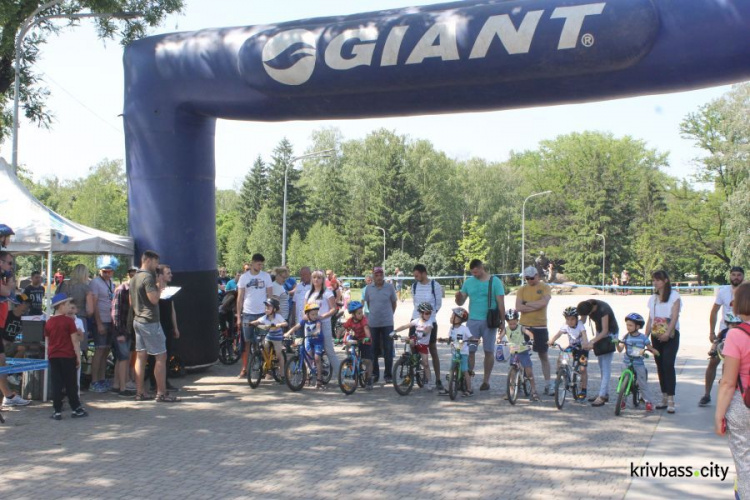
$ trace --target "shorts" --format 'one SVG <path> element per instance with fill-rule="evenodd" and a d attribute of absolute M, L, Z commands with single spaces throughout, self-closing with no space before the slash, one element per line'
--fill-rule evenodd
<path fill-rule="evenodd" d="M 428 355 L 429 353 L 429 345 L 427 344 L 416 343 L 415 345 L 415 349 L 419 354 L 424 355 Z"/>
<path fill-rule="evenodd" d="M 305 350 L 312 353 L 316 355 L 321 355 L 325 352 L 324 343 L 323 339 L 321 334 L 321 337 L 317 339 L 313 340 L 309 338 L 305 339 Z"/>
<path fill-rule="evenodd" d="M 469 358 L 468 354 L 460 354 L 460 370 L 463 372 L 469 372 L 468 359 Z"/>
<path fill-rule="evenodd" d="M 548 352 L 549 347 L 547 343 L 549 339 L 549 333 L 547 327 L 529 327 L 527 326 L 523 328 L 527 328 L 532 331 L 534 335 L 533 346 L 533 351 L 539 353 L 544 353 Z M 525 334 L 525 338 L 529 339 Z"/>
<path fill-rule="evenodd" d="M 586 350 L 575 348 L 571 352 L 573 360 L 577 359 L 581 367 L 582 366 L 587 366 L 589 354 L 589 350 Z"/>
<path fill-rule="evenodd" d="M 125 336 L 125 341 L 121 342 L 115 338 L 112 343 L 112 350 L 115 361 L 126 361 L 130 359 L 131 344 L 131 340 Z"/>
<path fill-rule="evenodd" d="M 113 341 L 113 334 L 114 332 L 113 325 L 110 321 L 110 323 L 102 323 L 106 332 L 104 335 L 100 335 L 98 330 L 94 324 L 94 326 L 91 331 L 91 337 L 94 342 L 94 346 L 98 349 L 108 348 L 112 345 Z"/>
<path fill-rule="evenodd" d="M 514 354 L 518 356 L 518 360 L 520 364 L 523 368 L 531 368 L 532 366 L 531 358 L 530 353 L 528 350 L 522 352 Z"/>
<path fill-rule="evenodd" d="M 141 352 L 145 351 L 147 354 L 156 356 L 166 353 L 166 339 L 160 323 L 142 323 L 134 320 L 134 326 L 136 337 L 136 351 Z"/>
<path fill-rule="evenodd" d="M 250 343 L 254 343 L 257 339 L 257 335 L 258 329 L 255 327 L 250 325 L 251 322 L 260 318 L 265 314 L 250 314 L 242 313 L 241 319 L 242 323 L 242 330 L 244 341 Z"/>
<path fill-rule="evenodd" d="M 372 361 L 374 356 L 374 350 L 372 345 L 370 344 L 366 345 L 362 344 L 359 345 L 360 351 L 360 355 L 362 360 L 368 360 Z"/>
<path fill-rule="evenodd" d="M 266 336 L 266 341 L 267 343 L 272 345 L 274 348 L 278 348 L 282 350 L 282 352 L 285 348 L 283 338 L 279 339 L 270 339 Z"/>
<path fill-rule="evenodd" d="M 481 320 L 476 320 L 468 319 L 467 326 L 471 333 L 473 338 L 482 340 L 484 353 L 494 353 L 496 345 L 496 341 L 497 329 L 492 329 L 488 327 L 485 319 Z M 476 348 L 475 350 L 471 352 L 476 352 Z"/>

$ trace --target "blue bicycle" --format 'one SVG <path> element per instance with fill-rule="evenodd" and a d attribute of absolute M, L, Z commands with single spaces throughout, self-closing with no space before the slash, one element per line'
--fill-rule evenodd
<path fill-rule="evenodd" d="M 314 352 L 307 350 L 305 344 L 305 338 L 310 336 L 302 332 L 298 332 L 294 338 L 294 344 L 291 348 L 292 351 L 287 359 L 287 363 L 285 368 L 286 382 L 290 390 L 296 392 L 300 390 L 304 387 L 306 381 L 312 385 L 317 379 L 317 369 L 314 356 Z M 324 351 L 321 356 L 321 381 L 324 385 L 329 383 L 332 376 L 331 367 L 326 353 Z"/>
<path fill-rule="evenodd" d="M 347 358 L 341 362 L 338 376 L 339 386 L 343 393 L 347 395 L 353 394 L 356 390 L 358 385 L 365 387 L 367 383 L 366 378 L 366 371 L 361 354 L 359 342 L 356 338 L 350 337 L 346 341 L 345 349 L 347 352 Z M 362 341 L 367 342 L 370 340 L 366 338 Z"/>

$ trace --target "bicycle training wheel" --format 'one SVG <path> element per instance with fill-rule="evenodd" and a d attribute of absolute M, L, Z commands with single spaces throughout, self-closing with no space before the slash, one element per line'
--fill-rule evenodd
<path fill-rule="evenodd" d="M 555 403 L 558 410 L 561 410 L 564 406 L 567 394 L 567 375 L 564 369 L 558 370 L 554 388 L 555 390 Z"/>
<path fill-rule="evenodd" d="M 631 377 L 630 373 L 626 372 L 621 375 L 620 381 L 618 385 L 618 396 L 615 409 L 615 415 L 618 416 L 620 415 L 623 403 L 625 403 L 628 392 L 628 387 L 631 382 Z"/>
<path fill-rule="evenodd" d="M 394 365 L 392 369 L 392 376 L 394 388 L 399 395 L 406 396 L 410 392 L 414 384 L 414 376 L 408 365 L 408 361 L 401 357 Z"/>
<path fill-rule="evenodd" d="M 521 374 L 517 367 L 512 366 L 509 371 L 507 381 L 507 389 L 508 401 L 513 405 L 515 405 L 519 395 L 521 379 Z"/>
<path fill-rule="evenodd" d="M 338 377 L 339 386 L 343 393 L 347 395 L 351 395 L 356 391 L 358 383 L 358 374 L 354 367 L 351 359 L 345 359 L 340 365 Z"/>

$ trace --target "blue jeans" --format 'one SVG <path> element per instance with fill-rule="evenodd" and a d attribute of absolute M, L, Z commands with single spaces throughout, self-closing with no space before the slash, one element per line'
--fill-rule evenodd
<path fill-rule="evenodd" d="M 255 327 L 250 325 L 250 322 L 254 321 L 263 316 L 265 314 L 250 314 L 242 313 L 242 331 L 244 340 L 251 343 L 256 341 L 256 334 L 258 329 Z"/>
<path fill-rule="evenodd" d="M 374 352 L 373 359 L 373 379 L 378 381 L 380 372 L 378 357 L 383 356 L 385 365 L 384 370 L 384 379 L 391 379 L 394 354 L 394 340 L 388 336 L 394 329 L 393 325 L 382 327 L 370 327 L 373 341 Z"/>
<path fill-rule="evenodd" d="M 597 357 L 597 361 L 599 366 L 601 378 L 601 383 L 599 391 L 599 396 L 603 397 L 608 395 L 609 391 L 609 387 L 612 371 L 612 363 L 614 355 L 614 352 L 606 354 Z"/>

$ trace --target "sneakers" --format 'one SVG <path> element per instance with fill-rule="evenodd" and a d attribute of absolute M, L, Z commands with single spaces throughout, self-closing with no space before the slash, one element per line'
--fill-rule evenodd
<path fill-rule="evenodd" d="M 474 394 L 474 392 L 472 391 L 463 391 L 462 396 L 465 397 L 472 397 Z"/>
<path fill-rule="evenodd" d="M 428 392 L 432 392 L 435 388 L 435 385 L 433 384 L 428 382 L 425 386 L 425 387 Z"/>
<path fill-rule="evenodd" d="M 672 414 L 674 414 L 676 410 L 675 411 L 675 407 L 674 396 L 669 396 L 667 402 L 667 413 Z"/>
<path fill-rule="evenodd" d="M 600 407 L 604 405 L 607 401 L 607 398 L 603 397 L 596 397 L 591 406 L 594 407 Z"/>
<path fill-rule="evenodd" d="M 9 407 L 22 406 L 30 405 L 30 401 L 22 398 L 17 394 L 15 394 L 9 398 L 4 396 L 3 400 L 3 406 Z"/>
<path fill-rule="evenodd" d="M 367 391 L 371 391 L 373 390 L 373 386 L 372 382 L 368 382 L 365 386 L 365 390 Z"/>
<path fill-rule="evenodd" d="M 89 389 L 90 392 L 99 393 L 104 393 L 109 392 L 109 388 L 107 383 L 105 382 L 107 381 L 95 381 L 97 382 L 92 382 Z"/>
<path fill-rule="evenodd" d="M 623 400 L 620 405 L 621 409 L 625 410 L 627 406 L 626 401 Z"/>
<path fill-rule="evenodd" d="M 137 387 L 135 383 L 131 381 L 128 381 L 125 387 L 126 392 L 127 391 L 136 391 L 137 389 Z"/>
<path fill-rule="evenodd" d="M 661 403 L 656 405 L 655 408 L 659 410 L 662 410 L 667 408 L 667 395 L 666 393 L 662 393 L 662 399 Z"/>
<path fill-rule="evenodd" d="M 480 391 L 485 391 L 490 390 L 490 386 L 488 383 L 484 382 L 483 382 L 480 387 Z"/>
<path fill-rule="evenodd" d="M 710 395 L 704 395 L 700 400 L 698 404 L 699 404 L 700 407 L 704 407 L 709 405 L 711 401 Z"/>
<path fill-rule="evenodd" d="M 79 408 L 72 412 L 71 415 L 72 418 L 80 418 L 87 417 L 88 413 L 82 408 L 84 407 L 79 407 Z"/>
<path fill-rule="evenodd" d="M 118 396 L 123 397 L 129 398 L 135 396 L 137 391 L 133 390 L 126 389 L 118 392 Z"/>
<path fill-rule="evenodd" d="M 594 402 L 598 399 L 600 399 L 604 401 L 605 403 L 609 400 L 608 396 L 600 396 L 596 395 L 588 398 L 588 402 Z"/>
<path fill-rule="evenodd" d="M 387 386 L 388 385 L 392 384 L 392 378 L 390 377 L 386 377 L 384 378 L 384 382 Z"/>
<path fill-rule="evenodd" d="M 654 407 L 652 403 L 651 402 L 647 402 L 645 408 L 646 412 L 652 412 L 654 411 Z"/>
<path fill-rule="evenodd" d="M 544 389 L 544 395 L 549 396 L 555 395 L 554 394 L 554 387 L 552 382 L 548 382 L 550 383 L 547 383 Z"/>
<path fill-rule="evenodd" d="M 437 378 L 435 386 L 435 388 L 439 390 L 440 391 L 444 390 L 443 384 L 442 383 L 440 379 L 436 377 Z"/>
<path fill-rule="evenodd" d="M 62 414 L 59 412 L 55 412 L 49 417 L 52 419 L 58 421 L 62 420 Z"/>

